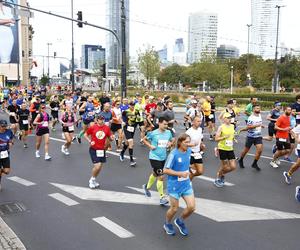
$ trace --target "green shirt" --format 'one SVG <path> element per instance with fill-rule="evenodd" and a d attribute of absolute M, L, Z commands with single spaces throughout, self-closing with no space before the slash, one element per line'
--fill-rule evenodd
<path fill-rule="evenodd" d="M 253 109 L 253 105 L 254 104 L 250 103 L 246 106 L 245 112 L 246 110 L 247 116 L 246 114 L 247 117 L 247 121 L 249 117 L 252 113 Z"/>

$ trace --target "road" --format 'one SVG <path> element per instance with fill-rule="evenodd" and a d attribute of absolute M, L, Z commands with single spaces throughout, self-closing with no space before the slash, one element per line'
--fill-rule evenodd
<path fill-rule="evenodd" d="M 191 234 L 186 238 L 177 233 L 174 237 L 166 235 L 162 228 L 167 207 L 157 206 L 158 200 L 154 187 L 152 198 L 145 198 L 140 187 L 146 182 L 151 169 L 147 159 L 148 149 L 137 142 L 134 152 L 137 163 L 137 168 L 130 168 L 128 159 L 121 164 L 117 154 L 108 154 L 108 161 L 98 179 L 100 183 L 100 190 L 88 190 L 88 181 L 90 177 L 91 163 L 86 142 L 80 145 L 74 142 L 70 150 L 70 157 L 61 154 L 61 131 L 51 133 L 50 155 L 54 158 L 49 162 L 34 157 L 34 137 L 29 137 L 29 149 L 24 149 L 19 141 L 14 144 L 11 161 L 12 171 L 8 178 L 3 179 L 3 190 L 0 195 L 0 205 L 11 202 L 19 202 L 25 211 L 1 215 L 4 220 L 18 236 L 27 248 L 36 250 L 71 249 L 99 249 L 103 250 L 130 249 L 229 249 L 233 250 L 244 249 L 298 249 L 298 232 L 300 225 L 300 207 L 294 198 L 295 185 L 300 184 L 298 172 L 293 177 L 293 183 L 289 186 L 284 183 L 282 174 L 291 164 L 283 161 L 279 169 L 270 168 L 271 143 L 265 143 L 263 157 L 259 162 L 262 171 L 258 172 L 250 167 L 253 158 L 252 154 L 245 158 L 246 169 L 238 169 L 226 177 L 227 185 L 221 190 L 212 185 L 220 161 L 213 156 L 214 143 L 206 140 L 207 150 L 204 156 L 205 177 L 195 179 L 193 183 L 197 204 L 197 210 L 187 222 Z M 241 135 L 235 149 L 237 157 L 242 150 L 245 138 Z M 176 128 L 178 134 L 184 131 L 182 126 Z M 182 114 L 176 114 L 177 118 L 182 121 Z M 139 142 L 139 135 L 135 135 L 135 141 Z"/>

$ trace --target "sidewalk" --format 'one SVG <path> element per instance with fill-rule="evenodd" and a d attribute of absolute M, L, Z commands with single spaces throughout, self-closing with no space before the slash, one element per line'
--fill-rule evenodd
<path fill-rule="evenodd" d="M 26 249 L 22 242 L 3 220 L 0 216 L 0 249 L 7 250 L 26 250 Z"/>

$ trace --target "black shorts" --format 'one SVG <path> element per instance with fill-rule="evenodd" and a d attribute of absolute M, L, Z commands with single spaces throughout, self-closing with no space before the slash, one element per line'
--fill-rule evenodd
<path fill-rule="evenodd" d="M 9 122 L 12 124 L 14 124 L 18 123 L 15 118 L 16 117 L 9 116 Z"/>
<path fill-rule="evenodd" d="M 84 119 L 83 118 L 83 123 L 86 125 L 88 125 L 95 120 L 92 119 L 88 119 L 90 120 Z"/>
<path fill-rule="evenodd" d="M 161 161 L 150 159 L 150 163 L 152 168 L 153 168 L 153 172 L 158 176 L 162 176 L 163 174 L 163 170 L 165 163 L 165 161 Z"/>
<path fill-rule="evenodd" d="M 211 122 L 213 122 L 214 117 L 212 115 L 211 119 L 210 116 L 205 116 L 205 121 L 206 123 Z"/>
<path fill-rule="evenodd" d="M 122 125 L 120 124 L 111 123 L 111 131 L 114 132 L 118 131 L 118 130 L 122 129 Z"/>
<path fill-rule="evenodd" d="M 289 140 L 290 144 L 295 144 L 295 138 L 292 138 L 291 134 L 289 134 Z"/>
<path fill-rule="evenodd" d="M 236 158 L 233 150 L 229 151 L 227 151 L 219 149 L 219 154 L 220 160 L 235 160 Z"/>
<path fill-rule="evenodd" d="M 29 125 L 27 124 L 23 125 L 25 124 L 19 123 L 19 127 L 21 131 L 28 131 L 29 129 Z"/>
<path fill-rule="evenodd" d="M 0 160 L 0 169 L 3 168 L 10 168 L 10 159 L 8 156 L 7 158 L 1 159 Z"/>
<path fill-rule="evenodd" d="M 128 131 L 128 127 L 129 126 L 125 125 L 123 130 L 124 132 L 125 137 L 127 140 L 135 138 L 134 137 L 135 129 L 137 127 L 133 126 L 130 126 L 134 128 L 133 132 Z"/>
<path fill-rule="evenodd" d="M 58 112 L 51 112 L 51 115 L 53 119 L 58 119 Z"/>
<path fill-rule="evenodd" d="M 282 139 L 276 138 L 276 142 L 277 150 L 287 150 L 291 148 L 290 141 L 289 143 L 288 139 Z"/>
<path fill-rule="evenodd" d="M 146 125 L 145 124 L 144 121 L 140 121 L 142 122 L 136 122 L 136 126 L 142 127 Z"/>
<path fill-rule="evenodd" d="M 269 123 L 268 128 L 268 134 L 271 138 L 272 137 L 276 134 L 275 128 L 275 124 L 273 123 Z"/>
<path fill-rule="evenodd" d="M 38 128 L 36 132 L 37 137 L 38 136 L 42 136 L 46 134 L 49 134 L 49 128 L 47 127 L 40 127 L 42 128 Z"/>
<path fill-rule="evenodd" d="M 262 137 L 253 138 L 251 137 L 247 137 L 246 140 L 245 147 L 250 148 L 251 148 L 252 145 L 256 145 L 263 144 L 262 139 Z"/>
<path fill-rule="evenodd" d="M 72 130 L 68 129 L 70 128 L 66 126 L 63 126 L 62 129 L 63 132 L 66 133 L 74 133 L 74 129 Z"/>
<path fill-rule="evenodd" d="M 89 151 L 91 159 L 93 163 L 94 164 L 101 163 L 105 163 L 106 161 L 106 154 L 105 150 L 100 150 L 96 150 L 92 148 L 89 148 Z M 98 151 L 100 155 L 104 155 L 102 156 L 97 156 L 97 151 Z M 100 152 L 101 151 L 103 152 Z"/>
<path fill-rule="evenodd" d="M 190 158 L 190 162 L 191 166 L 193 164 L 203 164 L 202 154 L 201 156 L 200 152 L 197 153 L 192 153 Z"/>

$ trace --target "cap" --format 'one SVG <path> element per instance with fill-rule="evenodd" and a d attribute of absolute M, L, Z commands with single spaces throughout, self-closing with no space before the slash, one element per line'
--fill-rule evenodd
<path fill-rule="evenodd" d="M 1 119 L 0 122 L 0 126 L 3 127 L 4 127 L 8 126 L 8 124 L 6 120 Z"/>
<path fill-rule="evenodd" d="M 281 103 L 278 101 L 277 100 L 274 104 L 274 106 L 281 106 Z"/>
<path fill-rule="evenodd" d="M 229 113 L 225 113 L 223 116 L 223 118 L 231 118 L 231 114 Z"/>
<path fill-rule="evenodd" d="M 233 99 L 231 99 L 227 101 L 227 104 L 233 104 L 233 102 L 234 104 Z"/>
<path fill-rule="evenodd" d="M 196 104 L 199 103 L 195 100 L 191 100 L 191 104 Z"/>

